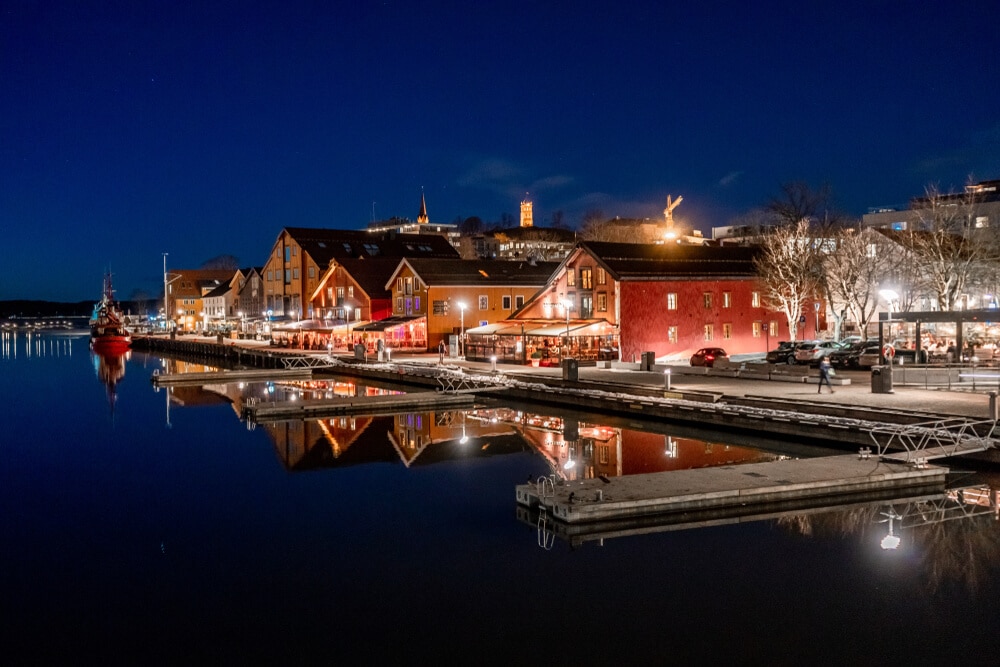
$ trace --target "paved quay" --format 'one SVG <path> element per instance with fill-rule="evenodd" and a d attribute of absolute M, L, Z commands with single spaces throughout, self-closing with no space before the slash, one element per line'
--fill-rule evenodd
<path fill-rule="evenodd" d="M 715 375 L 687 374 L 682 365 L 671 365 L 671 389 L 678 391 L 705 392 L 721 396 L 721 401 L 732 401 L 755 397 L 795 404 L 805 411 L 809 405 L 827 405 L 845 410 L 873 408 L 883 410 L 918 413 L 926 416 L 927 421 L 949 417 L 980 419 L 990 418 L 990 387 L 981 385 L 977 391 L 940 389 L 895 385 L 892 393 L 872 393 L 870 372 L 864 371 L 840 371 L 837 378 L 851 380 L 850 384 L 836 386 L 834 393 L 817 393 L 818 383 L 814 370 L 806 383 L 782 382 L 764 379 L 753 379 Z M 594 382 L 627 394 L 629 387 L 655 388 L 662 389 L 666 386 L 663 370 L 647 371 L 580 366 L 578 379 L 583 383 Z M 562 369 L 557 367 L 539 367 L 497 364 L 495 372 L 528 382 L 534 377 L 552 380 L 562 379 Z M 439 355 L 435 353 L 405 354 L 392 354 L 393 363 L 414 364 L 431 368 L 439 365 Z M 458 358 L 444 357 L 444 367 L 461 369 L 474 374 L 488 374 L 494 371 L 490 363 L 466 361 Z M 303 354 L 321 357 L 326 353 L 271 348 L 266 342 L 226 340 L 224 344 L 250 349 Z M 215 337 L 184 336 L 186 341 L 216 344 Z M 345 360 L 350 359 L 346 351 L 334 352 L 334 356 Z"/>

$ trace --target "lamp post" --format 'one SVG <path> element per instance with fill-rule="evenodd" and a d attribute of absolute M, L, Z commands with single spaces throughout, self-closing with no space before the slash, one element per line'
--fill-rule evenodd
<path fill-rule="evenodd" d="M 460 310 L 460 331 L 459 350 L 459 354 L 464 360 L 464 312 L 466 308 L 466 304 L 463 302 L 458 302 L 458 306 Z"/>
<path fill-rule="evenodd" d="M 353 344 L 353 340 L 351 339 L 350 320 L 350 312 L 351 308 L 349 304 L 345 302 L 344 305 L 345 321 L 346 319 L 347 328 L 348 348 L 350 349 Z"/>
<path fill-rule="evenodd" d="M 560 304 L 564 307 L 566 318 L 566 341 L 565 345 L 566 349 L 566 356 L 568 356 L 570 348 L 570 312 L 573 302 L 567 298 L 560 301 Z"/>

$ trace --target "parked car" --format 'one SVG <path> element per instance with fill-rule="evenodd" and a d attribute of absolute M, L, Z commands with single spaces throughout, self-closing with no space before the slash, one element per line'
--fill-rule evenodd
<path fill-rule="evenodd" d="M 716 360 L 721 359 L 727 359 L 728 355 L 724 349 L 712 347 L 713 348 L 704 348 L 700 349 L 691 356 L 690 361 L 690 366 L 696 366 L 713 367 Z"/>
<path fill-rule="evenodd" d="M 817 341 L 804 342 L 798 345 L 795 351 L 795 357 L 796 363 L 812 365 L 818 365 L 821 359 L 841 348 L 841 344 L 833 341 Z"/>
<path fill-rule="evenodd" d="M 857 357 L 857 367 L 867 369 L 873 366 L 880 364 L 881 355 L 881 351 L 878 343 L 868 343 Z"/>
<path fill-rule="evenodd" d="M 877 340 L 873 343 L 869 341 L 856 341 L 844 346 L 840 349 L 832 352 L 828 355 L 829 360 L 832 366 L 840 368 L 859 368 L 858 358 L 864 351 L 868 347 L 873 344 L 877 346 Z"/>
<path fill-rule="evenodd" d="M 767 352 L 765 359 L 767 363 L 778 364 L 795 364 L 794 354 L 797 343 L 788 341 L 780 341 L 777 348 Z"/>

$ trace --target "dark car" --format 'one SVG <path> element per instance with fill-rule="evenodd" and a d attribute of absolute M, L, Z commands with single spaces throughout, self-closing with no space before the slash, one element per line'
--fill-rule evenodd
<path fill-rule="evenodd" d="M 830 353 L 828 357 L 831 365 L 838 368 L 859 368 L 858 358 L 865 348 L 869 346 L 871 342 L 865 341 L 853 343 L 843 348 Z"/>
<path fill-rule="evenodd" d="M 765 359 L 767 363 L 779 364 L 783 363 L 788 364 L 795 364 L 794 354 L 796 346 L 796 342 L 780 341 L 776 349 L 767 352 Z"/>
<path fill-rule="evenodd" d="M 703 348 L 695 352 L 690 359 L 690 366 L 698 366 L 713 367 L 716 359 L 727 359 L 728 356 L 725 350 L 721 348 Z"/>

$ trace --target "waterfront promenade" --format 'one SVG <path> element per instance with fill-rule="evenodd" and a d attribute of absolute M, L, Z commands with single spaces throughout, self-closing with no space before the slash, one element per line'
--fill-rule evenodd
<path fill-rule="evenodd" d="M 671 366 L 671 388 L 676 391 L 691 391 L 718 394 L 725 398 L 757 397 L 798 404 L 800 410 L 808 411 L 808 403 L 828 404 L 849 411 L 852 407 L 925 413 L 928 421 L 938 418 L 956 416 L 982 420 L 990 416 L 990 385 L 980 384 L 975 392 L 965 388 L 952 390 L 895 385 L 892 393 L 872 393 L 869 371 L 839 371 L 838 378 L 851 380 L 850 384 L 836 386 L 833 393 L 817 393 L 818 379 L 813 369 L 806 383 L 801 383 L 685 373 L 682 365 Z M 664 370 L 647 371 L 581 366 L 578 375 L 580 381 L 600 383 L 606 387 L 619 388 L 621 393 L 628 393 L 629 387 L 665 388 Z M 563 370 L 558 367 L 535 367 L 497 364 L 495 372 L 528 382 L 534 377 L 555 380 L 562 378 Z M 435 353 L 392 354 L 392 363 L 415 364 L 431 368 L 439 365 L 439 355 Z M 492 363 L 466 361 L 445 356 L 444 367 L 461 368 L 471 373 L 492 374 Z M 233 341 L 228 339 L 223 343 L 258 350 L 274 349 L 267 344 L 255 341 Z M 214 337 L 184 336 L 184 341 L 217 344 Z M 327 353 L 284 349 L 280 352 L 325 357 Z M 348 361 L 354 359 L 343 350 L 334 352 L 334 357 Z"/>

